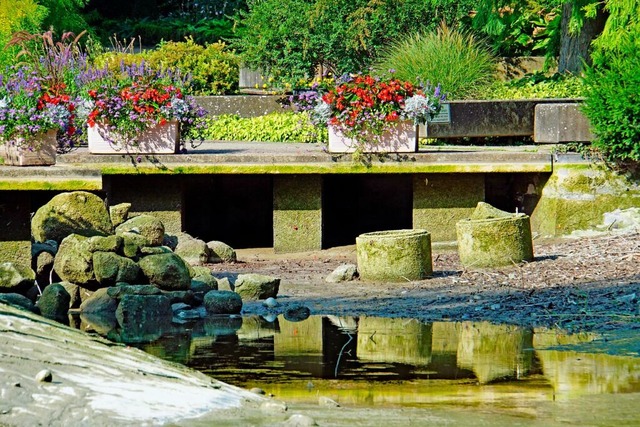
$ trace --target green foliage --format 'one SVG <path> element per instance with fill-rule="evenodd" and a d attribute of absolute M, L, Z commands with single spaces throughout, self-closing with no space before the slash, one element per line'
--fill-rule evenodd
<path fill-rule="evenodd" d="M 486 34 L 498 55 L 511 57 L 516 56 L 548 55 L 555 56 L 559 47 L 561 15 L 559 6 L 553 1 L 535 1 L 531 0 L 523 2 L 504 0 L 483 0 L 479 2 L 477 13 L 472 22 L 474 28 Z"/>
<path fill-rule="evenodd" d="M 212 140 L 246 141 L 293 142 L 326 142 L 328 138 L 327 126 L 317 127 L 312 125 L 306 113 L 281 112 L 283 113 L 273 113 L 262 116 L 247 118 L 242 118 L 236 115 L 222 115 L 207 119 L 209 127 L 205 131 L 205 138 Z"/>
<path fill-rule="evenodd" d="M 620 55 L 610 55 L 610 60 L 607 66 L 596 66 L 586 70 L 585 81 L 585 91 L 586 97 L 583 110 L 590 121 L 595 137 L 593 144 L 602 151 L 609 161 L 640 161 L 640 98 L 637 91 L 640 86 L 640 38 L 637 34 L 619 47 Z"/>
<path fill-rule="evenodd" d="M 505 81 L 497 81 L 479 93 L 480 99 L 525 99 L 548 98 L 580 98 L 584 96 L 583 82 L 582 78 L 569 74 L 562 75 L 557 73 L 550 76 L 545 76 L 545 74 L 539 72 L 527 75 L 520 79 Z"/>
<path fill-rule="evenodd" d="M 486 47 L 469 32 L 452 30 L 443 24 L 437 31 L 428 33 L 418 33 L 399 40 L 386 49 L 374 67 L 380 73 L 394 68 L 396 78 L 416 83 L 420 81 L 429 81 L 435 84 L 440 84 L 449 99 L 467 99 L 477 96 L 486 87 L 494 81 L 496 62 L 490 50 Z"/>
<path fill-rule="evenodd" d="M 640 34 L 640 3 L 636 0 L 608 0 L 604 6 L 609 15 L 602 33 L 593 43 L 595 50 L 592 55 L 593 63 L 597 65 L 605 65 L 611 56 L 621 54 L 623 47 L 634 43 L 638 43 L 638 39 L 635 35 Z M 588 13 L 595 15 L 596 10 L 588 9 Z"/>
<path fill-rule="evenodd" d="M 182 42 L 162 42 L 157 49 L 148 53 L 147 60 L 152 67 L 162 69 L 179 70 L 190 75 L 191 79 L 188 89 L 190 93 L 198 95 L 217 95 L 237 92 L 239 71 L 239 59 L 234 53 L 227 50 L 225 43 L 214 43 L 203 46 L 195 43 L 193 39 L 189 38 Z"/>
<path fill-rule="evenodd" d="M 47 13 L 47 9 L 39 5 L 33 0 L 24 0 L 22 1 L 0 1 L 0 70 L 11 64 L 15 63 L 15 59 L 19 49 L 18 47 L 5 47 L 11 38 L 13 33 L 19 31 L 38 32 Z"/>
<path fill-rule="evenodd" d="M 318 66 L 323 66 L 336 75 L 348 72 L 366 72 L 383 47 L 407 34 L 426 29 L 434 29 L 443 20 L 451 24 L 458 23 L 473 7 L 474 3 L 468 0 L 455 2 L 448 0 L 355 0 L 347 2 L 342 0 L 253 0 L 248 3 L 249 11 L 240 14 L 239 25 L 244 33 L 234 44 L 242 54 L 244 62 L 251 68 L 263 71 L 280 83 L 295 84 L 298 80 L 313 77 Z"/>
<path fill-rule="evenodd" d="M 132 54 L 133 49 L 131 45 L 98 55 L 93 61 L 100 67 L 106 66 L 112 71 L 120 70 L 121 64 L 130 65 L 146 62 L 150 67 L 161 70 L 180 70 L 181 73 L 191 75 L 191 80 L 186 88 L 186 93 L 194 95 L 218 95 L 236 92 L 238 87 L 239 60 L 236 54 L 228 49 L 224 43 L 215 43 L 204 45 L 199 45 L 189 38 L 182 42 L 164 42 L 159 44 L 157 49 Z"/>
<path fill-rule="evenodd" d="M 88 26 L 81 14 L 79 10 L 87 4 L 90 0 L 37 0 L 37 2 L 48 10 L 46 17 L 42 23 L 42 29 L 47 30 L 51 29 L 60 34 L 64 32 L 72 32 L 77 34 L 88 29 Z"/>

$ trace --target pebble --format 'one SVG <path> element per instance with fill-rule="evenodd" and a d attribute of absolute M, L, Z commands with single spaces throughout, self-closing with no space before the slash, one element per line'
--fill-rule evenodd
<path fill-rule="evenodd" d="M 35 377 L 35 380 L 39 382 L 52 382 L 53 376 L 52 378 L 52 373 L 49 369 L 44 369 L 37 373 Z"/>
<path fill-rule="evenodd" d="M 337 407 L 341 407 L 339 403 L 327 397 L 323 396 L 319 397 L 319 404 L 320 406 L 337 408 Z"/>
<path fill-rule="evenodd" d="M 254 387 L 255 388 L 251 388 L 249 391 L 255 394 L 261 395 L 265 395 L 267 393 L 264 390 L 258 387 Z"/>
<path fill-rule="evenodd" d="M 499 310 L 501 307 L 501 305 L 499 304 L 493 304 L 490 306 L 491 310 Z"/>
<path fill-rule="evenodd" d="M 276 400 L 270 400 L 265 402 L 260 405 L 260 409 L 265 412 L 272 413 L 282 413 L 286 412 L 288 408 L 285 402 L 280 401 Z"/>
<path fill-rule="evenodd" d="M 288 418 L 284 423 L 284 426 L 291 427 L 303 427 L 318 426 L 317 422 L 313 418 L 306 415 L 299 414 L 295 414 Z"/>

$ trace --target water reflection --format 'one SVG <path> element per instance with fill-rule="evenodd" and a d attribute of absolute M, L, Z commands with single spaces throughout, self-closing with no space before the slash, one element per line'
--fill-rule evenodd
<path fill-rule="evenodd" d="M 301 322 L 290 322 L 281 317 L 271 321 L 253 315 L 249 317 L 213 317 L 201 322 L 178 326 L 169 321 L 158 325 L 153 333 L 143 327 L 135 337 L 132 330 L 112 329 L 105 335 L 112 340 L 134 345 L 152 354 L 193 367 L 226 382 L 247 387 L 259 386 L 285 399 L 316 398 L 318 390 L 344 403 L 361 404 L 424 404 L 490 401 L 496 405 L 509 406 L 520 400 L 518 410 L 537 401 L 548 401 L 589 394 L 640 392 L 640 358 L 584 353 L 548 348 L 552 345 L 586 342 L 597 338 L 589 334 L 567 336 L 557 331 L 539 330 L 480 322 L 445 322 L 423 323 L 413 319 L 393 319 L 370 317 L 313 316 Z M 109 323 L 103 322 L 98 325 L 103 334 Z"/>

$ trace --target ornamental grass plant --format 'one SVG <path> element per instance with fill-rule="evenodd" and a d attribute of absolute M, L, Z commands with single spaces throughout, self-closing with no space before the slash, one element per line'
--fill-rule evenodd
<path fill-rule="evenodd" d="M 380 58 L 374 65 L 374 70 L 378 72 L 393 69 L 397 79 L 411 82 L 415 84 L 422 82 L 437 82 L 445 88 L 448 99 L 470 99 L 476 97 L 486 87 L 495 81 L 496 60 L 490 49 L 486 46 L 471 33 L 452 29 L 443 24 L 437 31 L 428 33 L 415 33 L 392 44 L 381 53 Z"/>

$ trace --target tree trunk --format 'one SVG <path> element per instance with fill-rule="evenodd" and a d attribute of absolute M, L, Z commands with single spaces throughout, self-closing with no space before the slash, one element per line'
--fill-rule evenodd
<path fill-rule="evenodd" d="M 602 32 L 607 17 L 605 12 L 600 7 L 596 17 L 592 19 L 585 19 L 583 27 L 578 34 L 569 34 L 569 22 L 571 15 L 573 6 L 571 2 L 566 2 L 562 8 L 561 37 L 558 67 L 558 72 L 562 73 L 567 72 L 578 74 L 582 71 L 583 63 L 590 64 L 591 60 L 589 50 L 592 40 Z"/>

